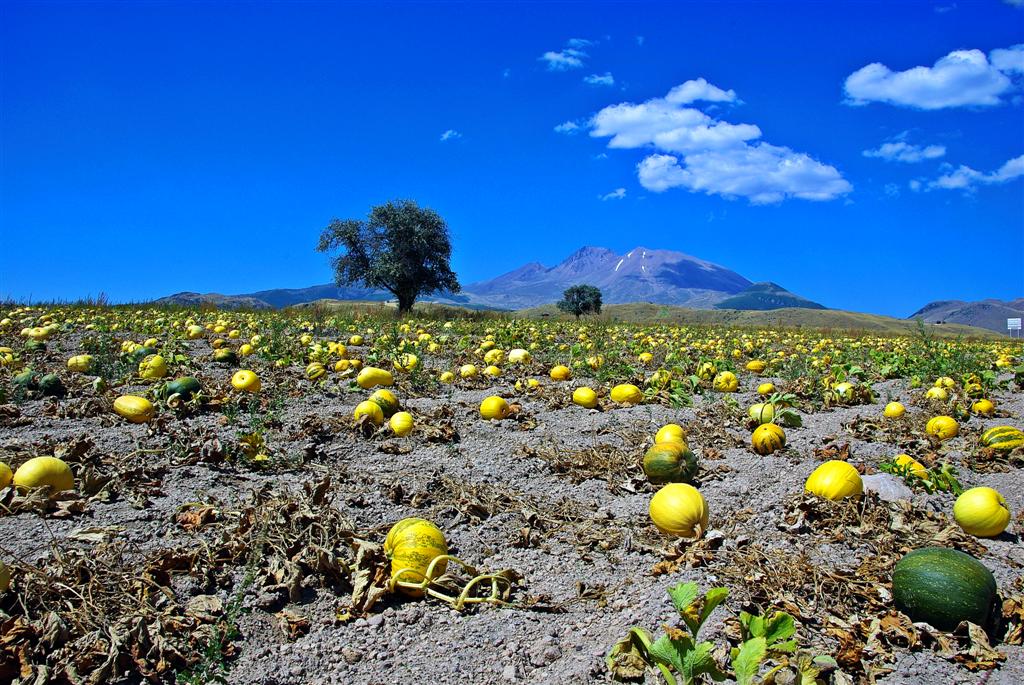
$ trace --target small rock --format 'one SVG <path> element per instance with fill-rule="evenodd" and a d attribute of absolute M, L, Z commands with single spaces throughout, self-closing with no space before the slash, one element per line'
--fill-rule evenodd
<path fill-rule="evenodd" d="M 377 614 L 370 616 L 367 620 L 368 626 L 375 628 L 379 628 L 384 622 L 384 618 L 381 614 Z"/>
<path fill-rule="evenodd" d="M 362 660 L 363 654 L 360 650 L 350 647 L 344 647 L 342 650 L 342 656 L 346 663 L 352 666 Z"/>
<path fill-rule="evenodd" d="M 504 667 L 502 674 L 502 679 L 509 681 L 515 681 L 517 678 L 517 670 L 515 664 L 509 664 Z"/>
<path fill-rule="evenodd" d="M 863 485 L 865 492 L 874 492 L 878 494 L 879 498 L 885 501 L 910 500 L 913 494 L 910 488 L 903 482 L 890 474 L 884 473 L 879 473 L 862 476 Z"/>

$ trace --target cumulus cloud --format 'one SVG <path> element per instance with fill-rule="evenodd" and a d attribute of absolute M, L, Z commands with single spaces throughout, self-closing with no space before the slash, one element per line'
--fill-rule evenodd
<path fill-rule="evenodd" d="M 461 138 L 462 134 L 455 130 L 449 129 L 442 133 L 440 137 L 440 141 L 444 142 L 449 140 Z"/>
<path fill-rule="evenodd" d="M 553 127 L 555 132 L 572 135 L 573 134 L 578 133 L 581 127 L 574 121 L 567 121 Z"/>
<path fill-rule="evenodd" d="M 584 77 L 583 81 L 589 85 L 602 86 L 613 86 L 615 82 L 613 75 L 609 72 L 607 72 L 603 75 L 594 74 Z"/>
<path fill-rule="evenodd" d="M 901 140 L 893 142 L 886 142 L 876 149 L 863 151 L 864 157 L 880 158 L 889 161 L 896 161 L 908 163 L 915 163 L 930 159 L 935 159 L 945 155 L 946 147 L 939 145 L 918 146 Z"/>
<path fill-rule="evenodd" d="M 1006 183 L 1024 175 L 1024 154 L 1008 161 L 995 171 L 987 174 L 977 171 L 963 164 L 955 170 L 942 176 L 935 180 L 928 183 L 928 189 L 961 190 L 969 191 L 980 185 L 990 185 Z"/>
<path fill-rule="evenodd" d="M 596 44 L 596 42 L 588 39 L 578 38 L 572 38 L 567 41 L 567 46 L 570 48 L 581 49 L 586 48 L 592 46 Z"/>
<path fill-rule="evenodd" d="M 609 138 L 608 147 L 621 149 L 652 148 L 656 151 L 636 165 L 641 186 L 657 193 L 680 186 L 694 192 L 747 198 L 754 204 L 776 203 L 788 198 L 828 201 L 851 191 L 852 187 L 836 169 L 788 148 L 758 141 L 763 132 L 754 124 L 735 124 L 714 119 L 701 110 L 686 106 L 696 101 L 719 102 L 737 102 L 736 92 L 722 90 L 700 78 L 674 87 L 665 98 L 655 98 L 639 104 L 625 103 L 605 107 L 590 120 L 591 136 Z"/>
<path fill-rule="evenodd" d="M 1011 74 L 1015 73 L 1020 74 L 1024 74 L 1024 44 L 1018 44 L 1009 48 L 1003 49 L 995 49 L 991 51 L 989 56 L 992 66 L 1002 72 Z"/>
<path fill-rule="evenodd" d="M 621 199 L 625 198 L 626 194 L 626 189 L 620 187 L 608 193 L 598 196 L 600 200 L 607 201 L 613 199 Z"/>
<path fill-rule="evenodd" d="M 932 67 L 919 66 L 903 71 L 894 72 L 881 63 L 869 64 L 848 76 L 844 86 L 848 104 L 859 105 L 875 102 L 928 110 L 969 106 L 993 106 L 1002 103 L 1001 96 L 1013 89 L 1013 83 L 1007 74 L 1024 73 L 1024 46 L 1018 45 L 1010 48 L 993 50 L 988 58 L 981 50 L 956 50 L 937 60 Z"/>

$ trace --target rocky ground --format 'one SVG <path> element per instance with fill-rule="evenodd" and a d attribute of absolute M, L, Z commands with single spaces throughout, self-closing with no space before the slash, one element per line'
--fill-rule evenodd
<path fill-rule="evenodd" d="M 933 411 L 909 401 L 920 394 L 898 380 L 874 385 L 880 403 L 802 412 L 803 428 L 787 429 L 788 447 L 769 457 L 752 452 L 743 414 L 764 379 L 743 374 L 735 408 L 717 392 L 695 397 L 694 407 L 674 409 L 656 404 L 588 411 L 565 401 L 572 388 L 589 382 L 582 378 L 559 384 L 539 375 L 543 388 L 534 394 L 517 392 L 509 384 L 465 386 L 405 401 L 419 425 L 409 438 L 365 437 L 351 428 L 352 409 L 367 394 L 334 390 L 313 391 L 295 368 L 266 380 L 297 390 L 228 417 L 206 410 L 155 425 L 132 425 L 105 411 L 90 410 L 87 388 L 60 402 L 38 399 L 18 403 L 0 426 L 0 459 L 14 465 L 39 454 L 65 453 L 80 477 L 89 467 L 123 481 L 57 511 L 0 513 L 0 554 L 14 562 L 16 576 L 77 548 L 90 556 L 121 542 L 128 569 L 167 550 L 216 549 L 262 489 L 314 501 L 303 489 L 330 479 L 330 486 L 309 520 L 335 522 L 323 529 L 328 537 L 347 527 L 354 538 L 380 543 L 391 524 L 408 515 L 429 518 L 445 531 L 452 554 L 482 571 L 513 570 L 519 577 L 506 606 L 478 605 L 460 613 L 438 600 L 385 596 L 367 613 L 351 612 L 352 585 L 309 573 L 284 594 L 253 555 L 234 547 L 232 563 L 202 574 L 190 563 L 167 566 L 175 603 L 218 619 L 230 614 L 239 631 L 230 640 L 223 678 L 230 683 L 583 683 L 608 681 L 604 655 L 635 624 L 654 634 L 677 617 L 665 589 L 682 581 L 730 587 L 731 595 L 701 636 L 724 645 L 740 609 L 773 605 L 797 614 L 802 646 L 839 658 L 842 671 L 854 681 L 887 683 L 1024 683 L 1024 652 L 1020 646 L 995 645 L 1006 658 L 995 671 L 969 669 L 927 642 L 882 636 L 866 650 L 858 626 L 885 614 L 887 573 L 903 551 L 932 542 L 969 550 L 992 570 L 1004 595 L 1021 592 L 1024 549 L 1017 536 L 1024 507 L 1024 480 L 1020 466 L 977 462 L 977 437 L 989 425 L 1022 425 L 1024 397 L 1005 391 L 993 395 L 1005 416 L 968 422 L 960 436 L 939 446 L 923 439 L 923 424 Z M 843 505 L 814 504 L 801 496 L 804 480 L 821 461 L 840 455 L 872 475 L 883 461 L 905 451 L 925 461 L 954 463 L 964 486 L 988 485 L 1003 493 L 1016 517 L 1008 532 L 993 540 L 976 540 L 957 531 L 952 521 L 953 494 L 913 491 L 886 473 L 868 479 L 877 493 Z M 645 482 L 638 462 L 656 428 L 670 421 L 685 426 L 702 467 L 697 483 L 711 510 L 710 530 L 700 542 L 664 539 L 649 522 L 647 507 L 654 488 Z M 269 466 L 218 459 L 215 445 L 233 445 L 260 420 L 272 460 Z M 523 406 L 517 419 L 486 422 L 476 413 L 481 399 L 502 393 Z M 908 402 L 908 416 L 897 423 L 881 421 L 881 404 L 889 397 Z M 115 660 L 104 682 L 140 681 L 138 670 Z M 199 375 L 222 385 L 231 372 L 209 365 Z M 322 541 L 324 548 L 352 549 L 349 538 Z M 181 513 L 211 510 L 207 521 L 181 517 Z M 304 521 L 288 509 L 281 517 Z"/>

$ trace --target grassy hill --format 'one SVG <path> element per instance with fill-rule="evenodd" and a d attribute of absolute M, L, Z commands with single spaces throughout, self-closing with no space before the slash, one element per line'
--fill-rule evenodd
<path fill-rule="evenodd" d="M 784 308 L 766 311 L 714 310 L 695 309 L 643 303 L 603 306 L 601 315 L 586 319 L 614 322 L 741 326 L 739 327 L 779 327 L 867 332 L 888 335 L 915 334 L 919 330 L 916 322 L 877 315 L 835 310 L 823 310 L 803 308 Z M 990 331 L 974 327 L 955 324 L 925 324 L 929 333 L 945 337 L 961 336 L 983 338 L 1000 337 Z M 517 311 L 516 315 L 527 318 L 572 319 L 570 315 L 563 314 L 553 305 Z"/>

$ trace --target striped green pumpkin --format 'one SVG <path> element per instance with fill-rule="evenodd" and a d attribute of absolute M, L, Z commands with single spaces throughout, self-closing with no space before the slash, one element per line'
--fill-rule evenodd
<path fill-rule="evenodd" d="M 1008 451 L 1020 447 L 1024 444 L 1024 432 L 1016 428 L 1009 426 L 997 426 L 986 431 L 981 438 L 981 443 L 986 447 L 1002 451 Z"/>
<path fill-rule="evenodd" d="M 391 562 L 391 575 L 402 574 L 395 579 L 404 582 L 418 583 L 423 581 L 431 562 L 437 557 L 448 553 L 445 537 L 442 531 L 432 522 L 418 518 L 403 519 L 393 526 L 385 541 L 384 550 L 385 554 Z M 438 563 L 433 570 L 432 578 L 442 575 L 446 571 L 447 561 Z M 400 591 L 412 597 L 422 597 L 422 591 L 399 587 Z"/>
<path fill-rule="evenodd" d="M 698 466 L 697 458 L 685 443 L 677 442 L 657 443 L 647 451 L 643 460 L 643 469 L 652 484 L 662 484 L 674 482 L 689 483 L 696 474 Z"/>

